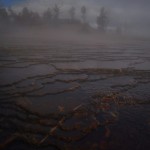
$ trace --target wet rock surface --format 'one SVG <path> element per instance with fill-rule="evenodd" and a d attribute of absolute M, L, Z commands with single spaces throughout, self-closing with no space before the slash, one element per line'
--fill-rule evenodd
<path fill-rule="evenodd" d="M 136 42 L 129 43 L 99 44 L 95 45 L 68 43 L 52 43 L 48 45 L 25 45 L 15 43 L 3 44 L 0 49 L 0 149 L 46 149 L 75 150 L 79 149 L 104 150 L 115 150 L 120 149 L 124 150 L 133 149 L 145 150 L 150 148 L 149 140 L 150 134 L 150 54 L 150 44 L 144 41 Z"/>

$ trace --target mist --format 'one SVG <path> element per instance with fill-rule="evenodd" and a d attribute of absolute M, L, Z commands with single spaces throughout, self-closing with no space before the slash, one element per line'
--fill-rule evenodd
<path fill-rule="evenodd" d="M 68 16 L 67 12 L 70 7 L 73 6 L 77 8 L 77 16 L 80 17 L 80 8 L 85 5 L 87 8 L 87 14 L 89 23 L 93 26 L 96 26 L 96 22 L 95 20 L 99 13 L 101 7 L 105 7 L 107 9 L 109 17 L 110 23 L 109 27 L 114 27 L 113 24 L 118 24 L 122 26 L 126 26 L 127 30 L 131 33 L 131 32 L 143 35 L 145 34 L 148 35 L 150 34 L 150 12 L 149 8 L 150 4 L 150 1 L 146 0 L 141 1 L 139 0 L 125 0 L 127 1 L 121 0 L 106 0 L 108 1 L 102 0 L 75 0 L 77 1 L 69 0 L 41 0 L 34 0 L 26 2 L 28 3 L 25 4 L 30 7 L 30 8 L 38 11 L 42 11 L 49 6 L 52 7 L 56 4 L 58 4 L 62 10 L 62 16 Z"/>
<path fill-rule="evenodd" d="M 0 149 L 5 150 L 23 150 L 27 149 L 32 150 L 97 150 L 150 150 L 149 134 L 150 124 L 150 8 L 150 0 L 0 0 Z"/>
<path fill-rule="evenodd" d="M 65 37 L 71 35 L 77 35 L 81 36 L 81 34 L 85 34 L 92 37 L 95 34 L 101 36 L 113 34 L 114 35 L 125 36 L 150 37 L 150 12 L 149 7 L 150 3 L 148 0 L 140 1 L 130 0 L 132 1 L 125 1 L 111 0 L 107 1 L 101 0 L 102 1 L 96 0 L 75 0 L 77 1 L 71 0 L 24 0 L 20 1 L 15 1 L 10 3 L 9 5 L 1 1 L 1 9 L 4 7 L 7 14 L 1 17 L 1 23 L 0 27 L 3 32 L 5 27 L 5 33 L 20 33 L 20 34 L 33 32 L 32 36 L 38 32 L 37 34 L 42 34 L 41 32 L 45 33 L 52 32 L 53 35 L 60 37 L 58 31 L 62 32 L 61 33 L 61 37 L 64 33 Z M 81 12 L 81 7 L 85 7 L 86 11 L 85 14 Z M 97 20 L 99 16 L 103 15 L 101 19 L 99 25 Z M 99 28 L 101 24 L 105 24 L 102 30 L 100 32 Z M 105 8 L 103 14 L 100 14 L 102 9 Z M 58 21 L 54 20 L 54 16 L 58 19 Z M 59 12 L 56 11 L 57 7 Z M 27 10 L 23 9 L 27 7 Z M 71 10 L 72 7 L 75 10 Z M 106 20 L 102 22 L 101 20 Z M 105 32 L 102 32 L 103 29 Z M 56 31 L 56 33 L 53 32 Z"/>

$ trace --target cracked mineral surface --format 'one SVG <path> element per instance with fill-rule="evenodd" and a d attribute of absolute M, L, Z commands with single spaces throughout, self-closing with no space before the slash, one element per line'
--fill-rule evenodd
<path fill-rule="evenodd" d="M 85 149 L 98 150 L 127 150 L 131 149 L 146 150 L 150 149 L 150 145 L 149 141 L 150 137 L 150 45 L 149 41 L 134 41 L 118 43 L 106 43 L 88 44 L 69 42 L 64 42 L 54 41 L 48 44 L 36 43 L 17 43 L 17 38 L 16 41 L 1 44 L 0 49 L 0 149 L 8 150 L 19 149 L 23 150 L 27 149 L 32 150 L 36 149 L 45 150 L 81 150 Z"/>

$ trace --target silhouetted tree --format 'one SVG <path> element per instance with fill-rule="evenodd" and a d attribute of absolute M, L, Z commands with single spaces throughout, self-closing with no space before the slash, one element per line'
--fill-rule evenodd
<path fill-rule="evenodd" d="M 75 19 L 75 15 L 76 11 L 75 7 L 71 7 L 69 11 L 69 13 L 72 23 Z"/>
<path fill-rule="evenodd" d="M 40 15 L 36 12 L 30 12 L 31 18 L 30 16 L 30 21 L 31 25 L 40 25 L 41 21 Z"/>
<path fill-rule="evenodd" d="M 8 13 L 5 7 L 0 6 L 0 20 L 1 22 L 5 22 L 8 21 Z"/>
<path fill-rule="evenodd" d="M 81 15 L 83 23 L 86 23 L 86 18 L 87 10 L 85 6 L 82 6 L 81 9 Z"/>
<path fill-rule="evenodd" d="M 22 17 L 26 18 L 25 19 L 29 17 L 30 17 L 30 12 L 28 8 L 26 7 L 24 7 L 22 11 Z"/>
<path fill-rule="evenodd" d="M 48 8 L 43 14 L 43 16 L 44 22 L 49 23 L 52 21 L 52 13 L 50 8 Z"/>
<path fill-rule="evenodd" d="M 9 18 L 7 10 L 1 3 L 0 6 L 0 34 L 1 34 L 6 31 L 8 30 L 9 24 Z"/>
<path fill-rule="evenodd" d="M 8 8 L 9 18 L 10 23 L 16 24 L 18 20 L 16 19 L 18 19 L 18 15 L 16 14 L 12 8 Z"/>
<path fill-rule="evenodd" d="M 88 33 L 89 31 L 89 25 L 87 21 L 87 8 L 84 6 L 82 6 L 81 9 L 81 15 L 83 24 L 81 30 L 81 32 Z"/>
<path fill-rule="evenodd" d="M 53 9 L 53 14 L 54 12 L 53 16 L 54 22 L 57 23 L 59 19 L 60 15 L 60 9 L 56 3 L 55 6 Z"/>
<path fill-rule="evenodd" d="M 32 15 L 28 8 L 26 7 L 25 6 L 22 10 L 22 11 L 19 15 L 19 16 L 21 23 L 21 24 L 25 25 L 29 25 L 30 24 L 32 19 Z"/>
<path fill-rule="evenodd" d="M 98 17 L 97 16 L 97 21 L 98 29 L 103 32 L 105 31 L 108 24 L 108 18 L 107 13 L 104 7 L 103 6 L 100 10 L 100 13 Z"/>

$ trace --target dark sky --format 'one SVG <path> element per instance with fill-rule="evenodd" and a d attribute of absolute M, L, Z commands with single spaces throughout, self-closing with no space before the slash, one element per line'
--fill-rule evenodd
<path fill-rule="evenodd" d="M 88 1 L 86 2 L 90 1 L 88 2 L 92 1 L 98 4 L 100 3 L 104 3 L 109 5 L 126 7 L 129 6 L 134 6 L 138 5 L 141 6 L 150 7 L 150 0 L 79 0 L 82 1 L 86 1 L 84 2 Z M 4 3 L 2 4 L 8 5 L 12 5 L 17 3 L 21 1 L 28 1 L 26 0 L 0 0 Z M 32 0 L 33 1 L 39 1 L 37 0 Z M 62 1 L 66 1 L 64 0 L 59 0 Z M 31 1 L 29 0 L 27 0 L 29 1 Z M 44 3 L 44 0 L 43 1 Z"/>
<path fill-rule="evenodd" d="M 0 0 L 1 3 L 6 6 L 11 6 L 15 4 L 20 2 L 21 1 L 26 1 L 24 0 Z"/>

